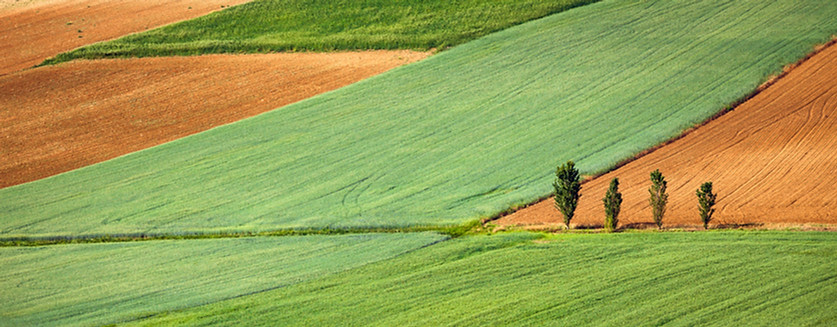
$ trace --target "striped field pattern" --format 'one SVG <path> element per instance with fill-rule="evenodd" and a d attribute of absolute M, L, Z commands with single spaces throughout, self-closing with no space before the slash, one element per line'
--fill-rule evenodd
<path fill-rule="evenodd" d="M 837 272 L 834 261 L 837 256 L 837 233 L 825 233 L 724 231 L 703 233 L 642 233 L 561 235 L 532 242 L 533 235 L 516 233 L 461 238 L 435 245 L 406 255 L 286 288 L 142 320 L 137 324 L 150 326 L 190 324 L 297 325 L 345 325 L 382 326 L 422 325 L 595 326 L 695 326 L 791 326 L 833 325 L 837 320 L 837 314 L 832 305 L 837 299 Z"/>
<path fill-rule="evenodd" d="M 196 306 L 286 286 L 394 257 L 443 240 L 448 237 L 433 233 L 407 234 L 362 234 L 337 236 L 268 237 L 60 245 L 41 247 L 0 247 L 0 286 L 4 290 L 0 294 L 0 326 L 85 326 L 117 323 L 166 311 Z"/>
<path fill-rule="evenodd" d="M 0 190 L 0 237 L 232 231 L 257 231 L 288 228 L 353 227 L 400 227 L 428 225 L 454 225 L 490 215 L 549 194 L 555 164 L 575 159 L 584 173 L 594 173 L 676 135 L 748 93 L 785 64 L 796 61 L 837 31 L 837 1 L 789 0 L 637 1 L 615 0 L 591 4 L 505 30 L 342 89 L 239 122 L 62 175 Z"/>

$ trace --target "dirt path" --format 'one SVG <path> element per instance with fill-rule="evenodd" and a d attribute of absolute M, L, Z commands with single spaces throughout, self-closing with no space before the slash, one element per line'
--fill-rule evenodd
<path fill-rule="evenodd" d="M 618 177 L 624 200 L 620 220 L 622 224 L 652 222 L 648 199 L 649 173 L 658 167 L 668 182 L 670 198 L 664 221 L 666 225 L 699 225 L 695 190 L 705 181 L 712 181 L 719 196 L 715 223 L 734 224 L 837 224 L 837 77 L 837 46 L 831 46 L 802 64 L 776 83 L 729 113 L 678 140 L 616 170 L 586 183 L 582 188 L 582 197 L 573 222 L 579 225 L 602 225 L 604 214 L 601 200 L 612 178 Z M 500 225 L 557 225 L 561 220 L 551 198 L 497 220 Z"/>
<path fill-rule="evenodd" d="M 36 65 L 49 57 L 85 45 L 114 38 L 183 20 L 201 16 L 228 6 L 249 2 L 249 0 L 60 0 L 3 0 L 0 4 L 0 76 Z"/>
<path fill-rule="evenodd" d="M 340 53 L 295 53 L 237 56 L 231 55 L 113 60 L 79 61 L 27 70 L 0 77 L 0 156 L 0 188 L 38 179 L 99 162 L 251 116 L 337 88 L 383 72 L 394 67 L 425 58 L 429 53 L 406 51 L 371 51 Z"/>

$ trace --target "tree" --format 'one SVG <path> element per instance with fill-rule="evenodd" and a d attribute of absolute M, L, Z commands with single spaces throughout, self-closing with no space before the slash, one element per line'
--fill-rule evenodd
<path fill-rule="evenodd" d="M 650 204 L 652 208 L 654 222 L 655 222 L 660 230 L 662 226 L 662 220 L 665 212 L 668 199 L 668 194 L 666 193 L 667 183 L 658 169 L 651 173 L 651 179 L 652 185 L 649 189 L 650 197 Z"/>
<path fill-rule="evenodd" d="M 604 227 L 608 232 L 616 229 L 618 222 L 618 216 L 621 208 L 622 198 L 622 194 L 618 190 L 619 183 L 618 178 L 613 178 L 607 191 L 603 199 L 603 205 L 604 203 L 606 217 L 605 218 Z"/>
<path fill-rule="evenodd" d="M 713 207 L 716 202 L 716 198 L 717 194 L 713 193 L 713 189 L 712 182 L 704 182 L 696 192 L 699 202 L 699 213 L 705 229 L 708 229 L 708 224 L 711 218 L 715 211 Z"/>
<path fill-rule="evenodd" d="M 563 215 L 565 225 L 570 229 L 570 222 L 574 215 L 575 210 L 577 206 L 580 195 L 580 176 L 573 161 L 569 161 L 565 164 L 557 167 L 556 172 L 556 178 L 553 184 L 555 191 L 555 206 Z"/>

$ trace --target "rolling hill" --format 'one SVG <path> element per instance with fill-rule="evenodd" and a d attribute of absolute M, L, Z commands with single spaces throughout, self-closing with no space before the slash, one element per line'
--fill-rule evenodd
<path fill-rule="evenodd" d="M 713 225 L 730 225 L 837 224 L 837 194 L 831 190 L 837 181 L 837 153 L 834 146 L 837 142 L 837 81 L 833 77 L 837 68 L 837 47 L 832 45 L 795 68 L 773 85 L 720 118 L 637 160 L 584 184 L 575 222 L 580 225 L 602 225 L 604 214 L 601 200 L 612 178 L 619 178 L 624 200 L 620 219 L 624 225 L 652 222 L 647 190 L 650 186 L 649 173 L 659 168 L 668 181 L 669 204 L 663 223 L 671 225 L 700 225 L 695 192 L 702 182 L 712 181 L 718 197 Z M 500 219 L 499 224 L 558 224 L 560 216 L 550 199 Z"/>
<path fill-rule="evenodd" d="M 60 53 L 93 43 L 108 40 L 125 35 L 200 16 L 234 5 L 244 3 L 250 0 L 184 0 L 164 1 L 160 0 L 128 1 L 99 0 L 89 1 L 56 0 L 42 1 L 16 1 L 5 1 L 0 4 L 0 76 L 34 66 L 46 59 Z"/>
<path fill-rule="evenodd" d="M 456 239 L 388 260 L 284 288 L 194 308 L 161 314 L 132 324 L 145 326 L 222 324 L 271 325 L 353 325 L 376 326 L 409 325 L 480 325 L 613 326 L 690 325 L 724 326 L 781 325 L 812 326 L 833 324 L 837 316 L 830 306 L 837 298 L 837 271 L 833 270 L 837 246 L 834 233 L 754 232 L 725 231 L 705 233 L 643 233 L 563 235 L 532 241 L 536 235 L 514 233 Z"/>
<path fill-rule="evenodd" d="M 197 306 L 292 285 L 390 258 L 445 240 L 446 236 L 433 233 L 407 234 L 362 234 L 337 236 L 263 237 L 189 240 L 174 240 L 114 243 L 57 245 L 42 247 L 0 247 L 0 285 L 4 290 L 0 296 L 0 326 L 24 325 L 83 326 L 111 324 L 149 316 L 161 312 Z"/>
<path fill-rule="evenodd" d="M 488 216 L 548 194 L 555 164 L 575 159 L 586 174 L 604 170 L 618 161 L 676 135 L 748 93 L 785 64 L 796 61 L 837 31 L 837 3 L 816 1 L 715 1 L 604 1 L 517 26 L 339 90 L 274 111 L 116 159 L 45 179 L 0 190 L 0 235 L 45 237 L 145 233 L 182 233 L 299 228 L 446 226 Z"/>

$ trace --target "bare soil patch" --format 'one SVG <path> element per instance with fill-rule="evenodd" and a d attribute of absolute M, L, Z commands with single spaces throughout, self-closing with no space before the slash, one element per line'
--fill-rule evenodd
<path fill-rule="evenodd" d="M 789 226 L 814 226 L 821 229 L 837 223 L 837 78 L 837 46 L 830 46 L 795 68 L 784 77 L 732 111 L 691 132 L 684 137 L 583 185 L 582 196 L 573 223 L 579 226 L 601 226 L 604 216 L 602 200 L 611 179 L 618 176 L 624 200 L 620 220 L 622 226 L 648 226 L 653 220 L 648 202 L 649 173 L 658 168 L 668 180 L 669 203 L 663 226 L 701 226 L 695 192 L 701 183 L 712 180 L 718 196 L 713 226 L 785 228 Z M 495 223 L 501 225 L 538 225 L 546 227 L 561 225 L 560 213 L 553 206 L 554 201 L 550 198 L 499 219 Z"/>
<path fill-rule="evenodd" d="M 350 84 L 398 66 L 425 58 L 431 53 L 406 51 L 368 51 L 339 53 L 292 53 L 249 55 L 211 55 L 194 57 L 151 58 L 112 60 L 78 61 L 26 70 L 0 77 L 0 152 L 4 160 L 0 161 L 0 188 L 31 181 L 99 162 L 268 111 L 303 99 Z"/>
<path fill-rule="evenodd" d="M 201 16 L 227 7 L 251 1 L 247 0 L 50 0 L 4 0 L 0 5 L 0 75 L 6 74 L 33 66 L 54 55 L 85 45 L 111 39 L 179 21 Z"/>

